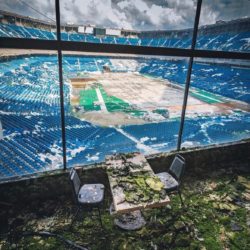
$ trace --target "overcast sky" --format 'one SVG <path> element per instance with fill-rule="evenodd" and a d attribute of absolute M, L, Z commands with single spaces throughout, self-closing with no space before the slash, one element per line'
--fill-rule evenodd
<path fill-rule="evenodd" d="M 140 30 L 179 29 L 193 27 L 196 5 L 197 0 L 60 0 L 61 10 L 61 23 L 88 24 L 93 24 L 104 27 L 121 28 Z M 249 16 L 250 4 L 250 0 L 203 0 L 200 24 L 210 24 L 214 23 L 218 20 L 231 20 L 236 18 Z M 17 13 L 24 15 L 33 17 L 48 21 L 55 18 L 55 0 L 0 0 L 0 9 Z"/>

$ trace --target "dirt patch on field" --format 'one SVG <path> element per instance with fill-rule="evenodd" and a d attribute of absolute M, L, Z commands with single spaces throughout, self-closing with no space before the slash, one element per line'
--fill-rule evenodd
<path fill-rule="evenodd" d="M 135 111 L 143 112 L 144 114 L 137 117 L 127 113 L 126 110 L 121 110 L 113 112 L 106 108 L 106 113 L 102 110 L 97 112 L 95 111 L 80 114 L 81 117 L 95 124 L 104 126 L 140 124 L 151 122 L 158 122 L 173 118 L 178 118 L 181 116 L 183 101 L 184 87 L 181 85 L 174 84 L 167 80 L 158 79 L 151 77 L 145 76 L 135 72 L 108 72 L 96 75 L 95 73 L 95 79 L 100 85 L 108 96 L 118 98 L 129 105 Z M 242 108 L 242 104 L 238 102 L 231 103 L 222 97 L 218 100 L 214 99 L 215 103 L 208 103 L 197 97 L 189 95 L 186 113 L 186 117 L 206 116 L 223 114 L 227 114 L 238 107 Z M 168 110 L 168 117 L 164 117 L 160 114 L 156 112 L 158 110 Z M 111 106 L 105 99 L 102 104 Z M 98 86 L 96 86 L 96 91 L 98 90 L 102 96 Z M 203 93 L 199 95 L 204 98 L 205 94 Z M 226 105 L 227 102 L 231 105 Z"/>
<path fill-rule="evenodd" d="M 127 115 L 124 113 L 116 112 L 112 113 L 92 112 L 87 112 L 78 117 L 82 118 L 89 121 L 94 124 L 102 126 L 110 126 L 111 124 L 115 126 L 118 125 L 141 124 L 144 124 L 145 122 L 143 119 L 137 118 Z"/>
<path fill-rule="evenodd" d="M 183 86 L 178 85 L 174 84 L 167 80 L 158 79 L 141 75 L 138 73 L 106 73 L 95 76 L 99 83 L 100 82 L 107 93 L 109 95 L 115 96 L 125 101 L 134 106 L 139 110 L 148 111 L 152 111 L 158 109 L 167 109 L 169 112 L 169 117 L 172 118 L 180 117 L 182 109 L 183 101 L 184 90 Z M 203 115 L 216 113 L 220 111 L 220 108 L 213 105 L 208 104 L 194 97 L 189 96 L 188 101 L 188 105 L 192 106 L 192 109 L 187 108 L 187 115 L 192 115 L 196 113 L 203 114 Z"/>

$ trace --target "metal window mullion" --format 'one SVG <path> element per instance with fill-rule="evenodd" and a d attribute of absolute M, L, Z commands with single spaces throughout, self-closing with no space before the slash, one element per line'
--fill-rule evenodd
<path fill-rule="evenodd" d="M 181 120 L 179 130 L 177 146 L 177 151 L 179 151 L 181 146 L 183 131 L 185 119 L 186 109 L 189 92 L 190 83 L 192 70 L 194 55 L 193 57 L 193 53 L 189 60 L 188 69 L 186 79 L 185 89 L 182 108 Z M 195 48 L 198 30 L 200 15 L 202 0 L 198 0 L 197 3 L 196 13 L 195 18 L 193 34 L 192 40 L 191 51 L 194 52 Z"/>
<path fill-rule="evenodd" d="M 85 42 L 68 41 L 46 40 L 33 39 L 23 38 L 14 38 L 0 37 L 0 48 L 26 49 L 43 50 L 49 50 L 58 51 L 58 47 L 63 51 L 95 52 L 109 54 L 114 54 L 114 53 L 126 55 L 129 54 L 151 56 L 165 56 L 188 57 L 212 58 L 225 59 L 229 59 L 250 60 L 250 53 L 248 52 L 223 51 L 213 50 L 192 49 L 174 48 L 152 47 L 132 45 L 112 44 L 101 44 Z"/>
<path fill-rule="evenodd" d="M 193 57 L 208 58 L 218 58 L 250 60 L 249 53 L 245 52 L 214 51 L 204 50 L 199 50 L 195 49 L 202 0 L 197 0 L 197 5 L 191 49 L 168 48 L 136 46 L 113 44 L 97 44 L 68 41 L 61 41 L 60 22 L 60 11 L 59 0 L 55 0 L 56 12 L 57 36 L 57 40 L 45 40 L 21 38 L 10 38 L 0 37 L 0 48 L 32 49 L 53 50 L 58 52 L 58 69 L 59 73 L 60 95 L 61 117 L 62 136 L 63 156 L 63 165 L 66 170 L 66 143 L 65 120 L 63 81 L 62 62 L 62 50 L 107 53 L 133 54 L 138 55 L 165 56 L 190 57 L 189 61 L 184 94 L 182 109 L 181 119 L 178 138 L 177 150 L 180 150 L 184 125 L 186 110 L 188 96 L 190 84 L 193 62 Z"/>
<path fill-rule="evenodd" d="M 62 139 L 63 159 L 63 167 L 65 171 L 67 167 L 66 150 L 66 138 L 65 119 L 64 99 L 63 80 L 62 60 L 62 55 L 61 46 L 57 46 L 58 60 L 58 67 L 59 79 L 60 97 L 60 101 L 61 121 Z M 57 37 L 57 45 L 60 45 L 61 40 L 60 23 L 60 7 L 59 0 L 55 0 L 56 17 Z"/>

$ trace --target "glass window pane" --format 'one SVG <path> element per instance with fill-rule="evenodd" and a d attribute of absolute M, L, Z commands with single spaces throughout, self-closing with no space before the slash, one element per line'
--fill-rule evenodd
<path fill-rule="evenodd" d="M 234 60 L 217 60 L 201 59 L 197 58 L 194 63 L 193 68 L 186 116 L 183 136 L 182 141 L 182 147 L 190 147 L 236 141 L 242 140 L 250 137 L 250 116 L 249 112 L 250 96 L 250 65 L 248 61 Z M 198 99 L 196 103 L 191 101 L 192 96 Z"/>
<path fill-rule="evenodd" d="M 196 48 L 200 49 L 211 50 L 231 51 L 244 52 L 250 52 L 250 18 L 249 13 L 250 5 L 250 1 L 246 0 L 241 0 L 237 1 L 233 0 L 203 0 L 202 5 L 200 18 L 200 22 L 197 39 Z"/>
<path fill-rule="evenodd" d="M 174 1 L 168 0 L 164 1 L 142 0 L 130 0 L 126 1 L 120 0 L 90 0 L 84 1 L 78 0 L 74 1 L 60 0 L 61 18 L 61 28 L 62 40 L 97 43 L 115 44 L 160 47 L 190 48 L 196 8 L 196 1 L 191 0 L 183 1 Z"/>
<path fill-rule="evenodd" d="M 179 128 L 187 66 L 187 60 L 183 58 L 159 57 L 127 56 L 117 55 L 107 56 L 103 55 L 79 54 L 72 52 L 65 52 L 63 58 L 65 104 L 66 116 L 66 134 L 68 166 L 87 164 L 103 161 L 106 155 L 129 152 L 140 151 L 147 155 L 159 152 L 171 151 L 176 149 Z"/>
<path fill-rule="evenodd" d="M 0 37 L 5 37 L 26 38 L 48 40 L 56 40 L 56 28 L 55 1 L 53 0 L 40 1 L 26 0 L 14 0 L 4 1 L 0 0 Z"/>
<path fill-rule="evenodd" d="M 51 52 L 47 52 L 41 55 L 41 51 L 27 50 L 4 50 L 1 50 L 2 57 L 0 60 L 0 156 L 0 182 L 10 178 L 15 178 L 50 170 L 62 168 L 61 124 L 60 121 L 60 106 L 57 59 L 57 55 Z"/>

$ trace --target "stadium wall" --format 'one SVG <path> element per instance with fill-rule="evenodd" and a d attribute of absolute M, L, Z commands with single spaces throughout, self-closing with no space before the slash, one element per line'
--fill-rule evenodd
<path fill-rule="evenodd" d="M 53 31 L 51 30 L 56 30 L 56 26 L 55 23 L 52 23 L 29 17 L 1 10 L 0 9 L 0 13 L 1 17 L 0 22 L 7 24 L 9 23 L 11 24 L 20 25 L 18 26 L 24 25 L 28 27 L 39 28 L 48 30 Z"/>

